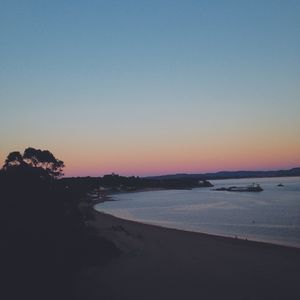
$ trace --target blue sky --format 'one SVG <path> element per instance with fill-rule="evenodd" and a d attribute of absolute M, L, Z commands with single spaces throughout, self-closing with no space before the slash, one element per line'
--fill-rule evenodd
<path fill-rule="evenodd" d="M 51 150 L 66 162 L 69 174 L 95 174 L 112 171 L 138 174 L 218 169 L 227 168 L 264 168 L 289 167 L 300 162 L 300 141 L 299 127 L 300 96 L 300 1 L 0 1 L 0 34 L 1 38 L 0 55 L 0 157 L 2 161 L 10 150 L 22 150 L 28 145 Z M 234 164 L 237 148 L 243 151 L 244 136 L 249 136 L 249 155 L 242 158 L 239 165 Z M 208 156 L 209 149 L 217 147 L 225 149 L 223 158 Z M 136 164 L 132 163 L 132 155 L 140 158 Z M 268 151 L 274 160 L 264 159 Z M 84 160 L 87 155 L 93 159 L 85 164 Z M 261 150 L 256 144 L 265 144 Z M 287 145 L 283 150 L 278 144 Z M 168 160 L 168 152 L 174 155 Z"/>

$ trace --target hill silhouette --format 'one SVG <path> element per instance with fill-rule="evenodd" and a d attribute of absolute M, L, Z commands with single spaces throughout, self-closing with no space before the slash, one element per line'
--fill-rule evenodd
<path fill-rule="evenodd" d="M 101 264 L 111 257 L 118 255 L 118 249 L 109 241 L 100 237 L 86 225 L 86 217 L 78 207 L 83 195 L 87 192 L 87 187 L 74 185 L 68 188 L 57 179 L 62 171 L 63 162 L 55 158 L 48 150 L 44 151 L 29 148 L 22 154 L 15 152 L 9 154 L 4 166 L 0 172 L 0 193 L 1 197 L 0 208 L 0 280 L 1 284 L 0 299 L 74 299 L 73 290 L 77 275 L 84 266 L 91 264 Z M 50 163 L 44 156 L 27 158 L 28 152 L 33 153 L 45 154 L 51 159 Z"/>
<path fill-rule="evenodd" d="M 300 176 L 300 167 L 290 169 L 286 170 L 262 171 L 223 171 L 211 173 L 187 174 L 183 173 L 175 174 L 171 174 L 155 176 L 149 176 L 144 178 L 149 179 L 154 179 L 158 180 L 169 179 L 191 179 L 200 180 L 204 179 L 208 180 L 227 179 L 250 178 L 271 177 L 283 177 L 296 176 Z"/>

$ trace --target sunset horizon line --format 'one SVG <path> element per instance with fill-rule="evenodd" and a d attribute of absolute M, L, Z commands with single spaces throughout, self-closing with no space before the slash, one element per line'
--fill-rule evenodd
<path fill-rule="evenodd" d="M 188 172 L 182 171 L 166 172 L 162 173 L 156 172 L 145 174 L 137 174 L 126 172 L 122 173 L 122 172 L 113 171 L 109 172 L 105 172 L 98 175 L 94 174 L 86 175 L 85 174 L 79 175 L 64 175 L 63 178 L 82 177 L 102 177 L 106 175 L 115 175 L 127 177 L 133 177 L 131 176 L 138 177 L 146 178 L 149 177 L 161 177 L 165 176 L 184 175 L 203 175 L 212 174 L 237 172 L 264 172 L 289 171 L 295 169 L 300 169 L 300 164 L 295 166 L 285 167 L 263 168 L 255 168 L 251 169 L 247 168 L 243 169 L 222 169 L 207 171 L 194 171 Z"/>

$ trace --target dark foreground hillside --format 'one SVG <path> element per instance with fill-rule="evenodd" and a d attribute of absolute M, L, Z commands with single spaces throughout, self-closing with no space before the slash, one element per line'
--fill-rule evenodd
<path fill-rule="evenodd" d="M 0 299 L 75 299 L 74 287 L 78 276 L 83 269 L 90 265 L 102 265 L 114 257 L 118 255 L 119 251 L 114 245 L 106 239 L 98 237 L 96 233 L 86 226 L 86 218 L 78 209 L 79 198 L 84 191 L 79 189 L 67 190 L 55 180 L 42 178 L 28 169 L 24 170 L 0 173 L 0 194 L 1 198 L 0 207 L 0 281 L 1 285 L 0 292 Z"/>

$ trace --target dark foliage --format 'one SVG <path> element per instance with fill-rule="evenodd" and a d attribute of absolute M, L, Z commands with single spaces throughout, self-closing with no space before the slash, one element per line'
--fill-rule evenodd
<path fill-rule="evenodd" d="M 142 178 L 137 176 L 133 176 L 127 177 L 116 174 L 111 174 L 109 175 L 105 175 L 102 177 L 83 177 L 63 178 L 59 180 L 60 184 L 66 186 L 72 190 L 76 190 L 78 194 L 82 190 L 97 190 L 100 186 L 106 189 L 105 193 L 102 191 L 103 194 L 107 193 L 124 192 L 137 191 L 137 190 L 157 188 L 158 189 L 189 189 L 197 187 L 210 187 L 213 185 L 205 179 L 200 180 L 193 178 L 180 178 L 160 179 L 160 180 L 149 178 Z"/>
<path fill-rule="evenodd" d="M 46 151 L 33 151 L 32 148 L 27 148 L 23 156 L 18 152 L 10 153 L 0 174 L 0 266 L 1 284 L 0 299 L 74 299 L 75 295 L 72 294 L 75 278 L 82 268 L 88 264 L 101 263 L 107 258 L 118 254 L 118 250 L 109 241 L 100 238 L 85 226 L 84 217 L 78 208 L 79 196 L 86 191 L 80 187 L 68 188 L 60 182 L 54 179 L 54 172 L 49 176 L 49 169 L 56 159 Z"/>
<path fill-rule="evenodd" d="M 133 189 L 154 188 L 179 189 L 186 189 L 190 188 L 199 187 L 199 180 L 194 178 L 181 178 L 161 179 L 161 180 L 146 178 L 134 177 L 136 176 L 126 177 L 115 174 L 111 175 L 105 175 L 101 178 L 99 178 L 99 183 L 105 187 L 110 187 L 115 188 L 120 187 L 124 189 L 135 190 Z M 203 182 L 210 186 L 208 181 L 204 180 Z"/>
<path fill-rule="evenodd" d="M 8 155 L 3 168 L 6 172 L 15 172 L 16 168 L 17 170 L 16 172 L 20 172 L 20 168 L 24 168 L 26 173 L 31 171 L 39 172 L 39 176 L 42 177 L 57 178 L 63 175 L 64 162 L 54 157 L 54 156 L 50 151 L 46 150 L 41 150 L 30 147 L 25 150 L 23 155 L 17 151 L 12 152 Z"/>

